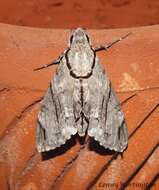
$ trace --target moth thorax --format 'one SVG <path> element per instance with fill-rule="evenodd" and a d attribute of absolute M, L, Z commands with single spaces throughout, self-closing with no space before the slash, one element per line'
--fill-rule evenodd
<path fill-rule="evenodd" d="M 70 53 L 68 55 L 68 60 L 71 70 L 75 76 L 80 77 L 80 76 L 83 77 L 87 77 L 92 72 L 94 61 L 94 55 L 93 51 L 86 51 L 80 50 L 82 51 L 71 52 L 70 50 Z"/>

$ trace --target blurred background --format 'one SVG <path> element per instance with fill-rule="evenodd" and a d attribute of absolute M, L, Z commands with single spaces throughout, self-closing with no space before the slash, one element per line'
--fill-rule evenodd
<path fill-rule="evenodd" d="M 96 0 L 89 0 L 91 1 L 83 0 L 6 0 L 4 1 L 0 0 L 0 22 L 18 25 L 27 26 L 41 27 L 54 28 L 74 28 L 80 26 L 87 28 L 110 28 L 129 27 L 149 25 L 159 24 L 159 0 Z"/>

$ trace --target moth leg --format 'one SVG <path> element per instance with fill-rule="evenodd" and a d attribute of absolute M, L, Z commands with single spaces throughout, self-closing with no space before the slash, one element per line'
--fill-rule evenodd
<path fill-rule="evenodd" d="M 61 60 L 65 54 L 67 50 L 65 50 L 59 57 L 51 62 L 51 63 L 43 65 L 44 66 L 39 67 L 34 69 L 34 71 L 40 70 L 51 66 L 54 65 L 59 64 Z"/>
<path fill-rule="evenodd" d="M 95 52 L 103 50 L 107 50 L 115 44 L 121 41 L 127 37 L 131 34 L 133 33 L 129 33 L 127 34 L 124 36 L 123 36 L 116 40 L 105 45 L 100 45 L 96 47 L 93 48 L 93 49 Z"/>

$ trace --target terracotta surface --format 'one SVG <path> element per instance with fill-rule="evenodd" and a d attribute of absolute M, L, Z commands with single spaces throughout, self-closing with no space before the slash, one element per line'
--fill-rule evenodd
<path fill-rule="evenodd" d="M 89 30 L 93 45 L 109 42 L 129 32 L 133 32 L 128 38 L 117 44 L 108 51 L 101 51 L 98 55 L 111 80 L 119 98 L 128 123 L 129 141 L 129 148 L 121 155 L 106 151 L 93 141 L 80 142 L 78 136 L 75 136 L 60 148 L 42 156 L 36 151 L 35 142 L 36 119 L 40 103 L 55 70 L 56 66 L 36 72 L 33 69 L 50 62 L 57 57 L 66 47 L 70 31 L 66 30 L 44 29 L 24 27 L 0 24 L 0 118 L 1 122 L 0 133 L 0 189 L 5 190 L 36 190 L 67 189 L 71 190 L 78 189 L 95 189 L 99 190 L 110 189 L 135 189 L 139 189 L 147 183 L 147 189 L 159 190 L 159 175 L 158 171 L 159 165 L 159 132 L 158 128 L 159 118 L 159 67 L 158 63 L 159 47 L 159 40 L 158 36 L 159 26 L 108 30 Z"/>
<path fill-rule="evenodd" d="M 112 28 L 127 27 L 148 25 L 159 24 L 159 1 L 145 0 L 93 0 L 89 1 L 81 0 L 37 0 L 6 0 L 4 1 L 0 1 L 0 22 L 19 25 L 30 26 L 42 27 L 63 28 L 74 28 L 78 26 L 89 28 Z"/>

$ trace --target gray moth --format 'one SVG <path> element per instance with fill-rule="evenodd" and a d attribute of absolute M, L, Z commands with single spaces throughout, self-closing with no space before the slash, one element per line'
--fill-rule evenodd
<path fill-rule="evenodd" d="M 92 136 L 97 142 L 106 149 L 122 152 L 127 147 L 128 141 L 128 136 L 126 124 L 123 112 L 112 87 L 111 83 L 106 74 L 95 52 L 105 49 L 106 50 L 112 46 L 112 45 L 128 36 L 128 34 L 123 37 L 104 46 L 92 47 L 90 40 L 90 38 L 85 30 L 81 28 L 75 29 L 70 36 L 68 48 L 60 55 L 58 59 L 52 62 L 52 63 L 36 69 L 37 70 L 50 66 L 54 64 L 59 64 L 55 74 L 50 83 L 47 91 L 43 99 L 37 121 L 37 131 L 36 135 L 37 143 L 37 148 L 39 152 L 49 151 L 61 146 L 76 133 L 82 137 L 87 133 L 91 138 Z"/>

